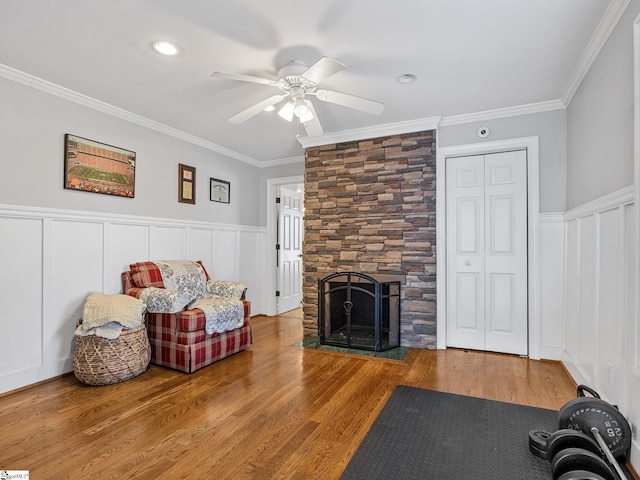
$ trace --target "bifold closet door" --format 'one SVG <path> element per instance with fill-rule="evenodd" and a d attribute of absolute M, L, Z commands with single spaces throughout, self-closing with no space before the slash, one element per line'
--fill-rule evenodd
<path fill-rule="evenodd" d="M 446 159 L 447 285 L 447 346 L 526 355 L 528 351 L 527 257 L 527 179 L 526 150 Z"/>

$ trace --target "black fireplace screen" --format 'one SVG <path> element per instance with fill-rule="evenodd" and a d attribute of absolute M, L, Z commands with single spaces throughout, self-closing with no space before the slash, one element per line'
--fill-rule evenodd
<path fill-rule="evenodd" d="M 400 346 L 400 281 L 380 282 L 369 276 L 354 272 L 347 272 L 333 274 L 319 280 L 318 290 L 319 294 L 319 304 L 318 329 L 321 344 L 339 346 L 366 350 L 381 351 Z"/>

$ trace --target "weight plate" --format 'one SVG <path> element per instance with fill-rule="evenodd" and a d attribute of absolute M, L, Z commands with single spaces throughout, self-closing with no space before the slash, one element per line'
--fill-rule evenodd
<path fill-rule="evenodd" d="M 551 435 L 548 431 L 538 429 L 529 431 L 529 449 L 535 456 L 546 459 L 547 449 L 547 440 Z"/>
<path fill-rule="evenodd" d="M 546 446 L 547 453 L 546 458 L 550 461 L 559 452 L 567 448 L 572 447 L 583 448 L 599 456 L 603 455 L 596 441 L 589 435 L 581 431 L 570 429 L 561 429 L 551 434 L 547 441 Z"/>
<path fill-rule="evenodd" d="M 605 478 L 595 473 L 582 470 L 578 470 L 576 471 L 571 471 L 564 474 L 559 477 L 558 476 L 558 480 L 605 480 Z"/>
<path fill-rule="evenodd" d="M 569 428 L 581 431 L 591 436 L 591 428 L 596 427 L 602 436 L 611 452 L 615 457 L 624 456 L 631 446 L 631 432 L 629 424 L 623 415 L 613 406 L 603 400 L 589 397 L 580 397 L 570 401 L 559 410 L 558 418 L 559 428 L 564 429 Z"/>
<path fill-rule="evenodd" d="M 601 476 L 606 480 L 614 480 L 615 478 L 611 469 L 608 465 L 602 458 L 590 451 L 580 448 L 571 447 L 561 451 L 554 456 L 551 462 L 551 470 L 553 475 L 553 479 L 557 480 L 568 472 L 582 470 L 595 473 Z"/>
<path fill-rule="evenodd" d="M 588 392 L 591 396 L 599 399 L 601 398 L 600 396 L 595 390 L 588 386 L 584 385 L 578 385 L 577 390 L 577 397 L 585 397 L 585 391 Z"/>

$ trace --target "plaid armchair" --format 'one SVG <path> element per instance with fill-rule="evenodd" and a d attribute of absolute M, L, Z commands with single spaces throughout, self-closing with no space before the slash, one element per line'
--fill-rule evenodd
<path fill-rule="evenodd" d="M 152 352 L 151 363 L 190 373 L 233 354 L 249 348 L 252 342 L 250 319 L 250 302 L 246 300 L 244 290 L 240 298 L 244 307 L 243 325 L 232 330 L 209 334 L 205 331 L 206 319 L 205 313 L 198 308 L 189 309 L 192 302 L 176 313 L 152 313 L 147 311 L 145 318 Z M 164 288 L 162 276 L 157 264 L 153 262 L 141 262 L 130 265 L 130 270 L 121 274 L 123 293 L 138 298 L 150 287 Z M 201 262 L 193 262 L 201 267 L 207 280 L 210 280 L 209 276 Z"/>

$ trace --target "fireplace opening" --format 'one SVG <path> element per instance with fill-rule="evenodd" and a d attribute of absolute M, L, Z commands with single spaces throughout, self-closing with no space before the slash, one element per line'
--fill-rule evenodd
<path fill-rule="evenodd" d="M 318 281 L 319 306 L 318 329 L 321 344 L 352 348 L 379 352 L 400 346 L 400 281 L 381 282 L 370 276 L 355 272 L 345 272 L 330 275 Z"/>

